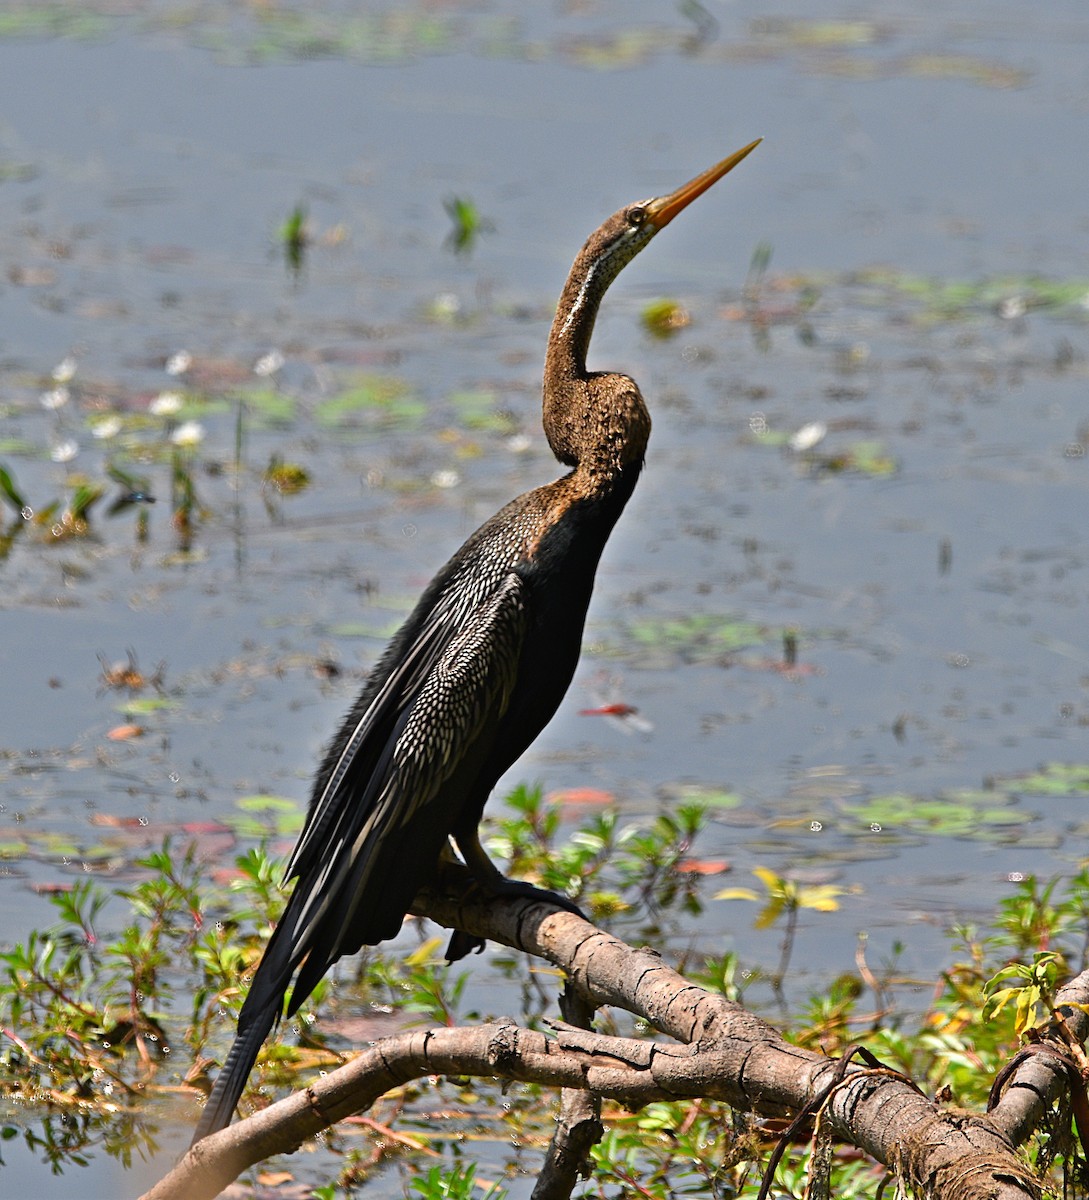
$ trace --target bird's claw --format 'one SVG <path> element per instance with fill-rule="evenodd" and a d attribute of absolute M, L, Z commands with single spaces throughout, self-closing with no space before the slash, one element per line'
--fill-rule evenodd
<path fill-rule="evenodd" d="M 486 884 L 474 879 L 474 889 L 484 893 L 486 898 L 510 897 L 547 902 L 585 919 L 584 915 L 576 904 L 560 894 L 521 880 L 513 880 L 502 876 Z M 486 944 L 483 938 L 455 929 L 452 933 L 445 954 L 446 961 L 453 963 L 474 952 L 480 953 Z"/>

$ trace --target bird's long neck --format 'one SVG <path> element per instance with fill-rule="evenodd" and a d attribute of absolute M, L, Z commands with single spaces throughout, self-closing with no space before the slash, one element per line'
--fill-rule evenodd
<path fill-rule="evenodd" d="M 595 242 L 596 235 L 589 240 L 575 260 L 562 293 L 549 337 L 544 376 L 543 407 L 544 432 L 557 459 L 575 469 L 575 475 L 588 490 L 608 489 L 627 467 L 641 465 L 650 432 L 650 417 L 636 383 L 625 375 L 587 372 L 586 357 L 600 303 L 611 282 L 637 250 L 602 249 Z"/>

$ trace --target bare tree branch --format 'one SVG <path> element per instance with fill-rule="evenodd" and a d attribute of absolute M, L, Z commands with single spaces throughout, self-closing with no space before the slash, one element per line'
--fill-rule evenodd
<path fill-rule="evenodd" d="M 1054 1048 L 1051 1055 L 1033 1055 L 1022 1062 L 1003 1086 L 1002 1095 L 989 1114 L 992 1122 L 1015 1145 L 1020 1145 L 1039 1127 L 1050 1107 L 1068 1093 L 1070 1086 L 1070 1074 L 1064 1064 L 1069 1058 L 1065 1044 L 1056 1033 L 1051 1033 L 1039 1043 L 1046 1048 Z M 1082 1006 L 1089 1007 L 1089 971 L 1084 971 L 1060 989 L 1055 998 L 1055 1007 L 1064 1013 L 1068 1029 L 1079 1042 L 1084 1042 L 1089 1032 L 1089 1015 Z"/>
<path fill-rule="evenodd" d="M 566 1088 L 561 1090 L 560 1109 L 556 1127 L 530 1200 L 568 1200 L 579 1178 L 590 1176 L 590 1151 L 603 1135 L 604 1130 L 600 1117 L 601 1097 L 585 1088 L 574 1089 Z M 560 1010 L 563 1018 L 573 1027 L 591 1031 L 594 1010 L 568 981 L 560 998 Z"/>
<path fill-rule="evenodd" d="M 629 946 L 578 917 L 548 903 L 522 899 L 474 901 L 464 892 L 454 895 L 420 894 L 416 909 L 442 924 L 546 958 L 564 971 L 587 1012 L 598 1005 L 614 1005 L 644 1019 L 672 1041 L 653 1042 L 606 1036 L 565 1024 L 551 1037 L 510 1024 L 415 1032 L 384 1039 L 363 1050 L 352 1062 L 286 1099 L 200 1142 L 143 1200 L 203 1200 L 214 1196 L 245 1168 L 274 1154 L 289 1151 L 327 1126 L 374 1104 L 384 1092 L 424 1075 L 471 1075 L 532 1082 L 615 1100 L 634 1109 L 653 1101 L 703 1097 L 723 1101 L 743 1112 L 780 1116 L 796 1113 L 835 1082 L 836 1062 L 786 1042 L 774 1028 L 741 1007 L 691 983 L 663 963 L 657 952 Z M 933 1200 L 1035 1200 L 1041 1189 L 1015 1151 L 1010 1131 L 1026 1137 L 1033 1121 L 1001 1106 L 995 1117 L 940 1107 L 895 1073 L 851 1065 L 824 1103 L 822 1118 L 835 1132 L 893 1170 L 907 1188 Z M 592 1129 L 576 1130 L 597 1114 L 567 1110 L 572 1132 L 553 1148 L 554 1167 L 564 1172 L 540 1187 L 562 1188 L 593 1143 Z"/>

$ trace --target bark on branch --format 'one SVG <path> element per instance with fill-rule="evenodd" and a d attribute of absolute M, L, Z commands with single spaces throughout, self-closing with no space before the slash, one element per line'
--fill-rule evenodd
<path fill-rule="evenodd" d="M 424 1075 L 484 1076 L 566 1088 L 567 1121 L 578 1134 L 568 1146 L 561 1128 L 540 1187 L 551 1200 L 569 1191 L 591 1142 L 596 1113 L 586 1098 L 609 1098 L 635 1109 L 652 1101 L 704 1097 L 723 1101 L 742 1112 L 791 1116 L 825 1092 L 821 1118 L 839 1138 L 851 1142 L 897 1173 L 906 1187 L 931 1200 L 1036 1200 L 1041 1190 L 1014 1148 L 1033 1129 L 1056 1094 L 1055 1073 L 1042 1063 L 1027 1063 L 1007 1085 L 1003 1099 L 990 1116 L 936 1105 L 894 1072 L 850 1066 L 837 1084 L 835 1061 L 787 1043 L 773 1027 L 736 1004 L 696 986 L 668 967 L 654 950 L 634 948 L 572 914 L 547 903 L 521 899 L 473 901 L 469 890 L 456 894 L 420 893 L 416 913 L 545 959 L 563 970 L 583 1010 L 567 1009 L 581 1025 L 592 1008 L 612 1004 L 642 1018 L 671 1040 L 652 1042 L 605 1036 L 565 1024 L 551 1037 L 507 1023 L 473 1028 L 444 1028 L 401 1034 L 372 1044 L 350 1063 L 288 1098 L 200 1142 L 142 1200 L 209 1200 L 246 1168 L 274 1154 L 286 1152 L 336 1121 L 370 1107 L 387 1091 Z M 1069 986 L 1068 1003 L 1089 990 L 1089 974 Z M 1046 1083 L 1022 1081 L 1021 1072 L 1044 1071 Z M 1077 1012 L 1071 1022 L 1082 1037 L 1085 1017 Z"/>

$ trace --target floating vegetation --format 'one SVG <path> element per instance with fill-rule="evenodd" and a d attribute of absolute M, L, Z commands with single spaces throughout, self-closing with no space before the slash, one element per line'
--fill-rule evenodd
<path fill-rule="evenodd" d="M 756 38 L 795 47 L 837 48 L 867 46 L 876 43 L 882 36 L 881 27 L 874 22 L 862 20 L 838 20 L 762 17 L 751 21 L 749 25 L 750 33 Z"/>
<path fill-rule="evenodd" d="M 449 403 L 456 409 L 459 422 L 471 431 L 509 435 L 517 432 L 519 426 L 517 420 L 509 410 L 501 408 L 498 395 L 490 390 L 469 390 L 453 393 L 448 398 Z"/>
<path fill-rule="evenodd" d="M 647 332 L 656 337 L 669 338 L 690 324 L 691 318 L 687 310 L 677 301 L 670 299 L 659 299 L 645 305 L 641 314 L 641 321 Z"/>
<path fill-rule="evenodd" d="M 1053 763 L 1047 764 L 1031 774 L 1004 778 L 1000 781 L 1001 785 L 1023 793 L 1058 796 L 1074 796 L 1089 795 L 1089 764 Z"/>
<path fill-rule="evenodd" d="M 625 638 L 622 643 L 608 642 L 602 652 L 646 662 L 649 658 L 658 666 L 663 659 L 678 659 L 688 663 L 713 662 L 734 655 L 739 651 L 759 646 L 769 640 L 771 633 L 767 628 L 752 622 L 714 614 L 699 613 L 681 617 L 659 618 L 648 617 L 628 623 L 624 629 Z"/>
<path fill-rule="evenodd" d="M 694 804 L 708 810 L 730 810 L 741 807 L 744 802 L 740 794 L 727 789 L 685 784 L 669 786 L 662 789 L 662 795 L 670 806 L 682 804 Z"/>
<path fill-rule="evenodd" d="M 757 444 L 771 447 L 790 449 L 804 467 L 814 473 L 856 473 L 872 477 L 887 477 L 895 474 L 899 468 L 898 463 L 880 440 L 864 439 L 851 442 L 842 447 L 817 450 L 818 445 L 822 446 L 829 433 L 829 427 L 824 422 L 814 421 L 793 432 L 770 427 L 764 414 L 759 412 L 751 418 L 749 425 L 750 439 Z"/>
<path fill-rule="evenodd" d="M 613 33 L 571 40 L 566 46 L 566 56 L 578 66 L 595 70 L 613 70 L 630 68 L 662 56 L 664 52 L 678 49 L 684 40 L 679 33 L 673 37 L 666 36 L 661 29 L 649 26 L 633 26 Z"/>
<path fill-rule="evenodd" d="M 132 717 L 150 715 L 159 712 L 180 708 L 179 701 L 162 696 L 154 697 L 131 697 L 118 705 L 118 710 Z"/>
<path fill-rule="evenodd" d="M 356 61 L 383 63 L 403 61 L 422 53 L 443 53 L 453 48 L 463 27 L 453 15 L 447 16 L 426 6 L 399 8 L 373 14 L 334 13 L 268 6 L 262 9 L 255 33 L 247 49 L 247 58 L 263 61 L 287 58 L 345 57 Z M 220 41 L 221 48 L 230 53 L 230 46 Z"/>
<path fill-rule="evenodd" d="M 78 40 L 95 39 L 108 35 L 115 23 L 110 12 L 95 12 L 93 4 L 84 5 L 58 4 L 31 4 L 6 7 L 0 14 L 0 38 L 22 37 L 27 38 L 64 37 Z"/>
<path fill-rule="evenodd" d="M 294 421 L 297 411 L 297 403 L 294 397 L 284 392 L 271 388 L 250 388 L 239 395 L 248 412 L 258 424 L 269 426 L 288 425 Z"/>
<path fill-rule="evenodd" d="M 338 638 L 355 638 L 372 639 L 384 642 L 389 640 L 399 629 L 403 618 L 398 618 L 384 624 L 378 624 L 362 622 L 339 622 L 329 626 L 322 631 L 329 635 Z"/>
<path fill-rule="evenodd" d="M 96 39 L 133 29 L 183 38 L 233 64 L 332 58 L 371 64 L 402 63 L 421 56 L 462 52 L 519 60 L 566 62 L 590 71 L 627 69 L 664 58 L 697 52 L 712 65 L 801 57 L 809 71 L 861 79 L 883 79 L 908 76 L 1002 88 L 1023 87 L 1033 76 L 1023 67 L 958 49 L 957 41 L 969 42 L 975 34 L 970 23 L 939 52 L 915 50 L 912 25 L 886 20 L 760 17 L 749 22 L 747 36 L 716 39 L 717 23 L 703 4 L 679 4 L 672 22 L 620 19 L 607 29 L 563 22 L 545 39 L 520 14 L 502 15 L 455 6 L 448 11 L 419 1 L 372 13 L 360 13 L 347 6 L 340 11 L 320 11 L 267 3 L 239 12 L 210 5 L 166 5 L 150 11 L 98 0 L 82 3 L 19 4 L 0 11 L 0 37 Z M 17 162 L 8 167 L 15 179 L 30 168 Z M 887 50 L 879 58 L 873 50 L 878 45 Z"/>
<path fill-rule="evenodd" d="M 873 477 L 882 477 L 894 475 L 898 469 L 898 463 L 887 451 L 880 441 L 864 440 L 852 443 L 839 453 L 813 456 L 809 459 L 812 466 L 818 470 L 835 473 L 846 472 L 854 472 Z"/>
<path fill-rule="evenodd" d="M 1035 819 L 1035 815 L 1017 807 L 1013 796 L 999 791 L 966 789 L 941 794 L 929 799 L 904 793 L 895 793 L 841 802 L 843 814 L 862 827 L 888 835 L 921 834 L 986 841 L 1023 841 L 1024 827 Z"/>
<path fill-rule="evenodd" d="M 934 79 L 949 79 L 979 84 L 984 86 L 1004 89 L 1024 87 L 1031 81 L 1033 75 L 1030 71 L 993 60 L 967 54 L 928 53 L 908 55 L 898 63 L 898 70 L 906 75 Z"/>
<path fill-rule="evenodd" d="M 349 426 L 355 424 L 374 424 L 383 429 L 417 427 L 427 413 L 427 405 L 417 397 L 407 382 L 400 378 L 375 374 L 361 377 L 349 388 L 318 404 L 315 410 L 316 419 L 324 426 Z"/>
<path fill-rule="evenodd" d="M 259 794 L 240 798 L 235 802 L 240 814 L 228 816 L 226 822 L 239 836 L 258 839 L 269 836 L 286 837 L 300 832 L 304 824 L 305 812 L 297 801 L 273 795 Z"/>
<path fill-rule="evenodd" d="M 294 495 L 306 489 L 310 484 L 311 480 L 309 472 L 299 464 L 286 462 L 278 455 L 274 455 L 264 473 L 263 478 L 264 483 L 273 488 L 279 495 Z"/>
<path fill-rule="evenodd" d="M 875 306 L 887 306 L 890 296 L 897 295 L 918 301 L 927 319 L 962 318 L 972 314 L 988 315 L 1010 320 L 1034 310 L 1051 310 L 1084 317 L 1089 316 L 1089 277 L 1073 277 L 1066 279 L 1052 279 L 1037 275 L 1001 276 L 976 280 L 955 280 L 915 275 L 910 272 L 873 268 L 848 276 L 843 283 L 862 290 L 866 302 Z"/>
<path fill-rule="evenodd" d="M 38 171 L 32 164 L 0 161 L 0 183 L 11 181 L 25 182 L 36 178 Z M 2 14 L 0 14 L 0 21 L 2 21 Z"/>

